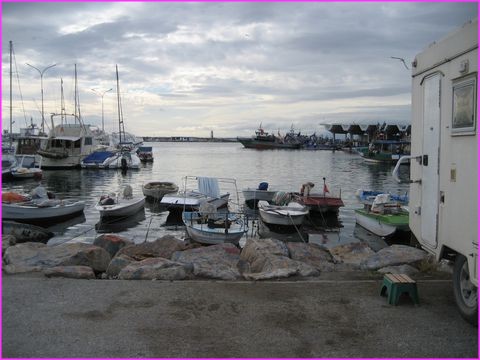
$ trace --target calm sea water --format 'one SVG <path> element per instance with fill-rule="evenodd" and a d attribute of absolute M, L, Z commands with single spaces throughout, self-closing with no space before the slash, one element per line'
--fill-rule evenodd
<path fill-rule="evenodd" d="M 147 146 L 153 146 L 154 162 L 142 165 L 141 169 L 128 171 L 125 175 L 118 170 L 44 170 L 42 185 L 56 194 L 57 198 L 84 200 L 86 204 L 84 215 L 48 228 L 56 234 L 48 244 L 56 244 L 66 242 L 92 242 L 99 233 L 108 232 L 118 233 L 136 242 L 151 241 L 165 234 L 171 234 L 183 239 L 186 233 L 181 226 L 166 225 L 169 213 L 160 209 L 154 204 L 147 203 L 144 211 L 125 221 L 113 224 L 99 224 L 99 214 L 93 207 L 101 195 L 111 192 L 120 191 L 124 185 L 131 185 L 135 194 L 142 195 L 141 185 L 149 181 L 173 181 L 182 189 L 184 175 L 235 178 L 242 203 L 241 188 L 255 187 L 262 181 L 268 182 L 271 188 L 286 191 L 299 191 L 301 184 L 310 181 L 316 184 L 315 190 L 323 190 L 323 176 L 331 193 L 335 195 L 340 193 L 345 205 L 340 211 L 334 241 L 341 243 L 356 241 L 370 235 L 355 226 L 354 208 L 361 207 L 355 196 L 355 192 L 358 188 L 388 191 L 394 193 L 406 193 L 409 185 L 396 183 L 391 176 L 392 166 L 379 165 L 366 163 L 359 155 L 338 151 L 278 150 L 263 150 L 246 149 L 239 143 L 146 143 Z M 29 192 L 38 185 L 36 181 L 27 181 L 5 182 L 2 186 L 3 191 Z M 410 170 L 406 167 L 400 170 L 406 173 Z"/>

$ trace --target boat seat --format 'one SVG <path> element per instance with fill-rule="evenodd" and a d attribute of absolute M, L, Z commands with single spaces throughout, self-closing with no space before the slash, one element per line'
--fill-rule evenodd
<path fill-rule="evenodd" d="M 419 301 L 417 288 L 416 281 L 412 279 L 406 274 L 389 274 L 384 275 L 380 296 L 388 296 L 388 303 L 391 305 L 397 305 L 399 301 L 401 295 L 405 293 L 408 294 L 415 304 L 419 304 Z"/>

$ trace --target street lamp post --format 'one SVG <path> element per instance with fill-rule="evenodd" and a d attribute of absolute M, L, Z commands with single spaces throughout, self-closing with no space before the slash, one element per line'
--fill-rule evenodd
<path fill-rule="evenodd" d="M 27 63 L 25 64 L 33 68 L 39 72 L 41 81 L 41 92 L 42 112 L 42 133 L 44 133 L 44 125 L 45 121 L 44 116 L 44 101 L 43 82 L 43 74 L 49 69 L 57 65 L 58 64 L 55 64 L 48 66 L 42 70 L 39 69 L 34 66 Z"/>
<path fill-rule="evenodd" d="M 104 104 L 103 99 L 105 94 L 110 91 L 114 89 L 111 88 L 107 90 L 99 93 L 95 89 L 91 89 L 93 92 L 100 96 L 101 96 L 102 112 L 102 132 L 104 132 Z"/>

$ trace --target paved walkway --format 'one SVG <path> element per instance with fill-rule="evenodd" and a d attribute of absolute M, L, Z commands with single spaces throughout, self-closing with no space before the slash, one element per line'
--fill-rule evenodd
<path fill-rule="evenodd" d="M 421 306 L 415 306 L 407 299 L 397 306 L 388 305 L 386 299 L 379 295 L 382 280 L 331 274 L 324 278 L 306 281 L 236 282 L 192 281 L 177 282 L 49 279 L 34 274 L 26 275 L 3 276 L 3 357 L 432 357 L 477 357 L 478 344 L 477 329 L 464 322 L 456 312 L 450 280 L 418 280 Z"/>

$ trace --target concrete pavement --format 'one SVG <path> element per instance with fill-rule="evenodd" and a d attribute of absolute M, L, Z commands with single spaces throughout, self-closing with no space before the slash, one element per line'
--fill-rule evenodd
<path fill-rule="evenodd" d="M 397 306 L 388 306 L 386 298 L 380 296 L 381 275 L 326 274 L 312 280 L 294 281 L 242 282 L 202 281 L 135 281 L 48 279 L 39 274 L 3 276 L 3 332 L 2 347 L 3 357 L 433 357 L 478 357 L 478 330 L 462 320 L 455 307 L 450 281 L 442 278 L 425 278 L 417 281 L 421 304 L 416 306 L 406 298 Z"/>

